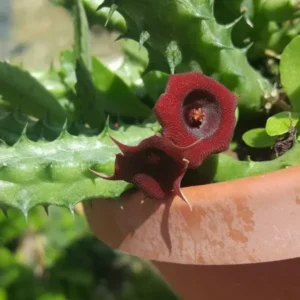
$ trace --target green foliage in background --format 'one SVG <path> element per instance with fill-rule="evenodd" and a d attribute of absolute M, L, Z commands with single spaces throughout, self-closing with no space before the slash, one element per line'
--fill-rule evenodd
<path fill-rule="evenodd" d="M 67 210 L 54 207 L 49 207 L 49 216 L 40 208 L 33 209 L 29 214 L 27 224 L 22 213 L 15 210 L 8 211 L 8 218 L 0 212 L 0 299 L 29 300 L 35 299 L 40 300 L 96 299 L 111 300 L 130 300 L 151 299 L 155 296 L 168 300 L 175 300 L 179 298 L 174 295 L 157 274 L 150 264 L 111 249 L 92 236 L 84 217 L 80 214 L 73 216 Z"/>

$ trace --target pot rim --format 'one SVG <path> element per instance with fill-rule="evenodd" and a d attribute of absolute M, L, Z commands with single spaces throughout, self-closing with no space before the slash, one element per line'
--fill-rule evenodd
<path fill-rule="evenodd" d="M 144 198 L 140 192 L 128 193 L 122 196 L 123 210 L 118 203 L 109 199 L 100 199 L 93 201 L 92 206 L 84 202 L 85 213 L 89 224 L 92 230 L 97 237 L 112 247 L 143 258 L 157 261 L 197 265 L 213 265 L 244 264 L 274 261 L 300 257 L 300 186 L 297 181 L 300 176 L 300 165 L 261 175 L 223 182 L 183 188 L 183 192 L 193 206 L 193 211 L 178 197 L 163 202 Z"/>

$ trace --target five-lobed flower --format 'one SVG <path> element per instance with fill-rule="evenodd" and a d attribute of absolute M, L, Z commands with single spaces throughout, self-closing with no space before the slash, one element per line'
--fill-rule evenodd
<path fill-rule="evenodd" d="M 210 155 L 227 150 L 232 139 L 235 125 L 235 111 L 237 104 L 237 97 L 224 86 L 215 80 L 198 72 L 189 72 L 180 74 L 170 75 L 165 93 L 160 96 L 154 108 L 157 118 L 163 129 L 161 135 L 155 135 L 143 140 L 136 146 L 127 146 L 112 138 L 121 151 L 116 157 L 114 174 L 110 176 L 92 171 L 96 175 L 109 180 L 123 180 L 133 184 L 141 190 L 145 196 L 161 200 L 168 198 L 173 193 L 179 196 L 189 204 L 180 189 L 181 181 L 187 169 L 198 167 Z"/>

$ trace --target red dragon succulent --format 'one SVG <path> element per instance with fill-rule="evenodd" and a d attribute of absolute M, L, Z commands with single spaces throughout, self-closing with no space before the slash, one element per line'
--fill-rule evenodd
<path fill-rule="evenodd" d="M 114 174 L 109 176 L 92 171 L 96 175 L 109 180 L 124 180 L 133 184 L 137 187 L 148 197 L 162 200 L 168 197 L 172 192 L 180 197 L 189 204 L 180 189 L 181 181 L 187 169 L 198 167 L 209 155 L 227 150 L 233 135 L 235 124 L 235 111 L 237 103 L 237 97 L 224 86 L 213 79 L 197 72 L 177 74 L 170 76 L 165 93 L 160 96 L 154 108 L 157 118 L 163 129 L 162 135 L 155 135 L 143 140 L 136 146 L 127 146 L 112 138 L 122 152 L 116 156 Z"/>

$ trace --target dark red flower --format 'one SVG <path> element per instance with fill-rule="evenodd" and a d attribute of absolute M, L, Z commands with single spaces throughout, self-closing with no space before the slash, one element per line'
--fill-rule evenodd
<path fill-rule="evenodd" d="M 180 147 L 190 146 L 184 152 L 184 157 L 190 162 L 189 167 L 193 168 L 199 166 L 205 158 L 212 154 L 221 152 L 227 150 L 233 135 L 235 124 L 235 111 L 237 104 L 237 97 L 223 85 L 213 79 L 198 72 L 192 72 L 188 73 L 170 75 L 165 93 L 160 96 L 154 108 L 155 113 L 159 122 L 163 128 L 163 135 L 174 143 Z"/>
<path fill-rule="evenodd" d="M 188 167 L 188 162 L 183 158 L 181 149 L 179 148 L 170 141 L 160 135 L 155 135 L 141 141 L 137 146 L 131 146 L 125 145 L 112 138 L 111 138 L 119 148 L 122 153 L 116 155 L 115 166 L 115 171 L 113 175 L 109 176 L 93 171 L 92 172 L 98 176 L 110 180 L 123 180 L 133 184 L 141 190 L 146 197 L 162 200 L 167 198 L 172 192 L 180 197 L 189 204 L 187 200 L 182 193 L 180 189 L 181 181 Z"/>

